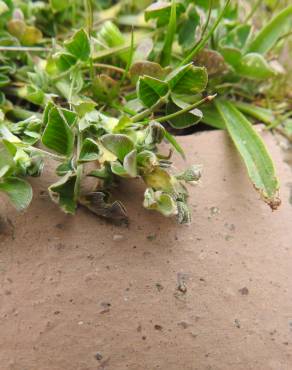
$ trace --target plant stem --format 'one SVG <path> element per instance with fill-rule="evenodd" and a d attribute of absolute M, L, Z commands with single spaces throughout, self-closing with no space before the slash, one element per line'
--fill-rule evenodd
<path fill-rule="evenodd" d="M 87 29 L 89 36 L 91 35 L 93 26 L 93 16 L 92 1 L 90 0 L 84 0 L 84 2 L 86 13 L 86 17 Z"/>
<path fill-rule="evenodd" d="M 247 16 L 244 21 L 244 23 L 246 23 L 251 19 L 258 8 L 262 2 L 262 0 L 257 0 L 259 1 L 256 1 L 252 8 L 250 12 Z"/>
<path fill-rule="evenodd" d="M 40 153 L 57 161 L 63 162 L 65 159 L 65 157 L 54 154 L 55 153 L 48 152 L 42 149 L 35 147 L 29 146 L 27 149 L 31 151 L 35 151 Z"/>
<path fill-rule="evenodd" d="M 161 65 L 164 67 L 168 65 L 169 65 L 171 58 L 172 48 L 175 36 L 176 28 L 177 27 L 176 22 L 177 17 L 176 14 L 176 4 L 175 0 L 171 0 L 171 10 L 169 22 L 166 35 L 161 57 Z"/>
<path fill-rule="evenodd" d="M 163 104 L 166 102 L 168 97 L 169 93 L 168 94 L 163 97 L 162 97 L 151 107 L 137 114 L 133 117 L 132 116 L 132 121 L 133 123 L 138 122 L 142 120 L 146 117 L 150 115 L 156 110 Z"/>
<path fill-rule="evenodd" d="M 199 43 L 202 40 L 208 28 L 210 22 L 212 9 L 213 4 L 213 0 L 209 0 L 209 8 L 206 22 L 203 29 L 201 37 Z"/>
<path fill-rule="evenodd" d="M 119 73 L 123 74 L 127 71 L 125 69 L 115 66 L 107 64 L 101 63 L 94 63 L 93 66 L 97 68 L 100 68 L 109 69 Z"/>
<path fill-rule="evenodd" d="M 14 46 L 0 46 L 0 52 L 43 52 L 49 52 L 52 50 L 51 48 L 35 47 Z"/>
<path fill-rule="evenodd" d="M 206 102 L 210 102 L 211 101 L 215 98 L 217 94 L 213 94 L 215 95 L 210 95 L 204 98 L 197 102 L 196 102 L 189 106 L 181 110 L 163 117 L 157 118 L 154 120 L 157 122 L 164 122 L 174 118 L 180 115 L 188 112 L 194 109 L 200 105 Z"/>
<path fill-rule="evenodd" d="M 132 26 L 131 37 L 131 43 L 129 56 L 125 71 L 124 72 L 122 76 L 121 80 L 119 84 L 119 88 L 122 85 L 128 75 L 128 73 L 132 64 L 134 52 L 134 29 Z"/>
<path fill-rule="evenodd" d="M 207 43 L 209 39 L 213 34 L 216 29 L 220 23 L 224 15 L 226 10 L 229 5 L 231 0 L 227 0 L 224 7 L 220 13 L 216 21 L 213 25 L 210 30 L 202 39 L 193 49 L 189 54 L 179 65 L 180 66 L 184 65 L 190 62 L 191 62 L 194 57 Z"/>

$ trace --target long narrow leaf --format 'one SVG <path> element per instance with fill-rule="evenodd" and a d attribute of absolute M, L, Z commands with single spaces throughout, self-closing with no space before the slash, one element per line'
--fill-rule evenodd
<path fill-rule="evenodd" d="M 233 104 L 227 101 L 219 100 L 215 102 L 215 103 L 225 123 L 227 130 L 231 137 L 245 164 L 250 178 L 252 182 L 263 198 L 266 203 L 274 210 L 280 205 L 280 201 L 277 195 L 279 188 L 279 183 L 275 173 L 275 170 L 273 162 L 262 140 L 249 121 L 237 109 Z"/>
<path fill-rule="evenodd" d="M 172 0 L 171 10 L 168 28 L 162 53 L 161 62 L 161 66 L 165 66 L 169 65 L 171 58 L 172 47 L 176 31 L 176 4 L 175 0 Z"/>
<path fill-rule="evenodd" d="M 280 37 L 291 29 L 292 19 L 292 4 L 279 13 L 268 23 L 261 30 L 249 45 L 248 52 L 254 52 L 264 54 L 271 50 Z"/>

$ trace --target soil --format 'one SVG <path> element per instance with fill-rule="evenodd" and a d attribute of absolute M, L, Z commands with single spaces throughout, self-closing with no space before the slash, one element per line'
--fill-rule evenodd
<path fill-rule="evenodd" d="M 143 187 L 138 180 L 122 186 L 119 194 L 127 206 L 131 224 L 118 227 L 110 224 L 81 208 L 75 217 L 63 215 L 45 194 L 50 178 L 33 180 L 35 192 L 33 204 L 25 214 L 18 214 L 1 197 L 0 210 L 0 356 L 0 370 L 225 370 L 290 370 L 292 366 L 292 231 L 291 227 L 292 207 L 288 200 L 292 175 L 288 165 L 283 161 L 281 151 L 269 134 L 264 135 L 275 160 L 282 183 L 281 196 L 283 202 L 279 211 L 273 212 L 261 201 L 248 180 L 244 168 L 229 139 L 221 132 L 209 132 L 178 138 L 186 149 L 189 162 L 202 163 L 204 170 L 201 185 L 190 188 L 194 222 L 189 226 L 178 226 L 174 221 L 144 210 L 141 205 L 143 196 Z M 48 175 L 53 179 L 52 171 L 48 168 Z M 178 158 L 177 168 L 183 164 Z"/>

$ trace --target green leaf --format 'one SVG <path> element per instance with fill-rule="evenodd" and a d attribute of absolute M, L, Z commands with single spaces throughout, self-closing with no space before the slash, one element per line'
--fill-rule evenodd
<path fill-rule="evenodd" d="M 21 43 L 24 45 L 28 46 L 32 46 L 38 43 L 42 40 L 43 36 L 41 31 L 37 28 L 33 26 L 26 26 L 23 34 L 20 39 Z"/>
<path fill-rule="evenodd" d="M 0 141 L 0 178 L 6 175 L 7 175 L 8 171 L 14 167 L 15 165 L 13 158 L 14 154 L 12 154 L 5 144 L 5 143 L 4 139 L 3 141 Z"/>
<path fill-rule="evenodd" d="M 80 30 L 76 32 L 70 40 L 65 42 L 65 48 L 74 56 L 78 59 L 82 60 L 83 61 L 87 61 L 89 58 L 91 49 L 90 48 L 90 42 L 89 37 L 87 33 L 84 29 L 80 29 Z"/>
<path fill-rule="evenodd" d="M 137 168 L 137 150 L 135 149 L 133 150 L 125 156 L 123 163 L 123 166 L 126 171 L 129 175 L 129 176 L 134 178 L 137 177 L 138 173 Z"/>
<path fill-rule="evenodd" d="M 98 160 L 98 159 L 100 155 L 100 150 L 98 145 L 93 139 L 87 138 L 83 142 L 79 157 L 79 162 L 88 162 Z"/>
<path fill-rule="evenodd" d="M 176 129 L 182 129 L 190 127 L 200 122 L 203 116 L 202 112 L 198 109 L 193 109 L 186 113 L 181 114 L 176 117 L 169 120 L 168 121 L 173 128 Z M 167 115 L 172 114 L 185 108 L 189 106 L 189 104 L 184 102 L 178 98 L 173 96 L 172 97 L 172 101 L 169 102 L 166 107 L 166 113 Z"/>
<path fill-rule="evenodd" d="M 229 47 L 224 47 L 220 49 L 220 52 L 226 62 L 235 68 L 240 64 L 242 58 L 242 54 L 241 51 L 235 48 Z"/>
<path fill-rule="evenodd" d="M 176 138 L 167 131 L 165 131 L 165 138 L 174 148 L 185 160 L 185 154 L 183 149 L 177 141 Z"/>
<path fill-rule="evenodd" d="M 3 74 L 0 74 L 0 88 L 1 88 L 9 84 L 10 82 L 10 78 Z"/>
<path fill-rule="evenodd" d="M 121 134 L 106 134 L 101 137 L 100 140 L 103 146 L 109 151 L 115 155 L 119 160 L 123 161 L 126 155 L 131 152 L 134 148 L 134 143 L 128 136 Z"/>
<path fill-rule="evenodd" d="M 7 4 L 2 0 L 0 0 L 0 17 L 3 13 L 4 14 L 9 11 L 9 8 Z"/>
<path fill-rule="evenodd" d="M 63 52 L 54 55 L 54 59 L 57 67 L 61 72 L 67 71 L 69 69 L 74 65 L 75 65 L 77 60 L 76 57 L 71 54 Z"/>
<path fill-rule="evenodd" d="M 208 77 L 207 73 L 206 68 L 202 67 L 196 67 L 191 63 L 184 66 L 180 67 L 176 69 L 168 75 L 165 81 L 167 82 L 172 92 L 179 94 L 193 94 L 201 92 L 206 88 L 208 81 Z"/>
<path fill-rule="evenodd" d="M 128 172 L 126 170 L 123 166 L 119 161 L 115 161 L 110 163 L 112 173 L 120 177 L 128 178 L 129 176 Z"/>
<path fill-rule="evenodd" d="M 168 91 L 168 87 L 167 83 L 158 79 L 148 76 L 144 76 L 139 78 L 139 80 L 137 84 L 137 94 L 139 98 L 143 103 L 145 106 L 150 107 L 156 103 L 161 97 L 165 96 Z"/>
<path fill-rule="evenodd" d="M 154 171 L 144 176 L 143 178 L 148 187 L 150 187 L 156 190 L 162 190 L 167 192 L 171 192 L 174 190 L 172 180 L 172 178 L 169 173 L 164 170 L 160 168 L 156 168 Z"/>
<path fill-rule="evenodd" d="M 292 18 L 292 5 L 290 5 L 275 16 L 270 22 L 266 24 L 251 42 L 248 48 L 248 52 L 254 52 L 264 54 L 271 50 L 276 43 L 279 39 L 283 35 L 291 30 Z"/>
<path fill-rule="evenodd" d="M 201 167 L 199 166 L 193 165 L 180 174 L 175 176 L 177 180 L 184 181 L 187 183 L 195 183 L 199 181 L 201 177 L 202 173 L 201 172 Z"/>
<path fill-rule="evenodd" d="M 48 116 L 48 122 L 43 133 L 42 140 L 43 144 L 47 147 L 62 155 L 70 156 L 72 154 L 74 146 L 74 134 L 61 111 L 55 106 L 50 109 Z"/>
<path fill-rule="evenodd" d="M 8 196 L 10 200 L 17 210 L 21 211 L 28 207 L 31 202 L 33 194 L 31 186 L 25 181 L 21 179 L 14 177 L 8 177 L 4 181 L 0 183 L 0 192 L 4 192 Z"/>
<path fill-rule="evenodd" d="M 203 115 L 202 122 L 212 127 L 219 129 L 225 129 L 225 123 L 218 111 L 214 105 L 215 104 L 207 104 L 209 105 L 200 106 L 200 110 L 202 111 Z"/>
<path fill-rule="evenodd" d="M 13 11 L 14 7 L 13 2 L 12 0 L 1 0 L 0 17 L 0 25 L 2 26 L 11 18 Z"/>
<path fill-rule="evenodd" d="M 77 206 L 75 199 L 75 186 L 77 177 L 76 174 L 72 174 L 72 172 L 68 172 L 66 175 L 57 182 L 49 187 L 49 193 L 53 201 L 59 204 L 60 207 L 65 213 L 74 214 Z"/>
<path fill-rule="evenodd" d="M 172 3 L 165 1 L 157 1 L 150 5 L 144 12 L 145 20 L 148 21 L 151 19 L 156 19 L 157 21 L 157 25 L 159 26 L 166 25 L 169 21 L 171 13 L 172 5 Z M 178 17 L 180 14 L 184 9 L 184 7 L 182 3 L 178 2 L 176 4 L 176 13 Z"/>
<path fill-rule="evenodd" d="M 129 72 L 131 77 L 135 80 L 137 78 L 145 75 L 159 79 L 163 79 L 165 75 L 165 70 L 157 63 L 149 61 L 138 61 L 132 64 Z"/>
<path fill-rule="evenodd" d="M 187 50 L 193 47 L 196 43 L 196 30 L 200 23 L 200 17 L 198 13 L 194 4 L 193 3 L 188 11 L 187 18 L 188 19 L 185 19 L 179 30 L 179 42 L 185 50 Z"/>
<path fill-rule="evenodd" d="M 48 0 L 50 1 L 50 5 L 53 11 L 55 12 L 59 12 L 65 10 L 65 9 L 70 7 L 72 3 L 70 0 Z"/>
<path fill-rule="evenodd" d="M 275 71 L 273 70 L 265 59 L 261 54 L 253 53 L 249 53 L 244 56 L 241 60 L 238 66 L 235 67 L 237 73 L 244 77 L 257 80 L 263 80 L 271 77 L 275 75 Z"/>
<path fill-rule="evenodd" d="M 231 31 L 227 34 L 226 39 L 225 37 L 222 41 L 221 39 L 220 45 L 222 45 L 234 48 L 241 50 L 245 45 L 247 41 L 251 31 L 251 26 L 246 24 L 243 25 L 240 25 L 236 27 Z"/>
<path fill-rule="evenodd" d="M 25 99 L 30 102 L 31 102 L 36 105 L 42 105 L 45 103 L 46 99 L 45 93 L 39 88 L 33 85 L 28 85 L 19 89 L 19 96 L 24 99 Z"/>
<path fill-rule="evenodd" d="M 104 23 L 97 36 L 101 43 L 109 47 L 109 48 L 122 47 L 125 45 L 125 39 L 123 35 L 119 29 L 112 21 L 109 20 L 105 22 Z M 127 63 L 129 59 L 129 55 L 130 55 L 129 51 L 125 51 L 123 52 L 115 53 L 126 63 Z"/>
<path fill-rule="evenodd" d="M 277 195 L 279 187 L 279 183 L 275 173 L 275 170 L 273 162 L 261 138 L 250 123 L 230 102 L 224 101 L 216 101 L 215 103 L 225 123 L 227 129 L 246 166 L 249 176 L 255 187 L 259 192 L 265 201 L 269 204 L 272 209 L 276 209 L 280 203 L 279 199 Z"/>
<path fill-rule="evenodd" d="M 153 121 L 154 122 L 150 122 L 149 126 L 147 128 L 145 134 L 145 140 L 144 140 L 146 145 L 155 145 L 161 143 L 165 135 L 165 129 L 160 123 Z"/>
<path fill-rule="evenodd" d="M 269 125 L 271 125 L 275 123 L 276 119 L 275 115 L 274 115 L 272 110 L 256 106 L 255 105 L 242 102 L 234 102 L 235 107 L 239 109 L 241 112 L 246 114 L 260 121 Z"/>
<path fill-rule="evenodd" d="M 137 164 L 141 173 L 145 174 L 143 175 L 151 173 L 155 168 L 159 166 L 159 162 L 157 157 L 156 154 L 151 151 L 147 150 L 143 150 L 137 154 Z"/>
<path fill-rule="evenodd" d="M 156 191 L 156 193 L 153 189 L 149 188 L 145 190 L 143 206 L 147 209 L 151 210 L 155 210 L 159 212 L 165 216 L 168 217 L 177 215 L 178 211 L 176 203 L 172 197 L 168 194 L 161 191 Z"/>

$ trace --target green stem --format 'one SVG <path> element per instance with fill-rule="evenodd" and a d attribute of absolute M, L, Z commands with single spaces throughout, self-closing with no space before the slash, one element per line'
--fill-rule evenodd
<path fill-rule="evenodd" d="M 57 161 L 63 162 L 65 159 L 65 157 L 54 154 L 55 153 L 48 152 L 42 149 L 30 146 L 26 149 L 30 151 L 35 151 L 40 153 Z"/>
<path fill-rule="evenodd" d="M 91 35 L 93 26 L 93 16 L 92 1 L 90 0 L 84 0 L 85 9 L 86 13 L 86 17 L 87 29 L 89 36 Z"/>
<path fill-rule="evenodd" d="M 123 74 L 127 71 L 125 69 L 115 66 L 107 64 L 101 63 L 94 63 L 94 67 L 104 69 L 109 69 L 119 73 Z"/>
<path fill-rule="evenodd" d="M 209 31 L 202 39 L 193 49 L 189 54 L 179 65 L 180 66 L 187 64 L 192 61 L 194 57 L 200 50 L 204 48 L 204 47 L 207 43 L 209 39 L 217 28 L 221 21 L 224 16 L 225 12 L 231 1 L 232 0 L 227 0 L 224 7 L 220 13 L 216 21 L 213 25 Z"/>
<path fill-rule="evenodd" d="M 215 98 L 217 94 L 213 95 L 210 95 L 204 98 L 197 102 L 196 102 L 189 106 L 181 110 L 163 117 L 157 118 L 154 120 L 157 122 L 164 122 L 172 119 L 178 116 L 188 112 L 194 109 L 202 104 L 206 102 L 210 102 L 211 101 Z"/>
<path fill-rule="evenodd" d="M 244 21 L 244 23 L 246 23 L 251 19 L 258 8 L 262 2 L 262 0 L 258 0 L 253 6 L 250 12 L 247 16 Z"/>
<path fill-rule="evenodd" d="M 201 37 L 199 43 L 202 40 L 208 28 L 210 22 L 212 9 L 213 5 L 213 0 L 209 0 L 209 7 L 207 19 L 203 29 Z"/>
<path fill-rule="evenodd" d="M 150 115 L 156 110 L 159 108 L 166 102 L 169 95 L 169 93 L 166 94 L 166 95 L 162 97 L 151 107 L 137 114 L 133 117 L 132 116 L 132 121 L 133 123 L 138 122 L 142 120 L 146 117 Z"/>
<path fill-rule="evenodd" d="M 0 46 L 0 52 L 43 52 L 49 52 L 52 50 L 51 48 L 35 47 L 14 46 Z"/>

